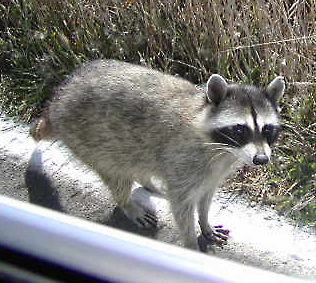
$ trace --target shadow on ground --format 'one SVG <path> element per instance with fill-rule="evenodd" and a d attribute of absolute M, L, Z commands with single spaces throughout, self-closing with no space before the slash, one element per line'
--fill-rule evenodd
<path fill-rule="evenodd" d="M 65 212 L 69 209 L 64 208 L 60 200 L 60 195 L 57 188 L 53 185 L 49 176 L 44 172 L 43 167 L 42 152 L 35 150 L 32 155 L 28 164 L 25 174 L 25 182 L 28 192 L 29 202 L 50 209 L 61 212 Z M 122 210 L 117 206 L 108 217 L 102 218 L 104 217 L 99 218 L 99 223 L 115 228 L 121 229 L 130 232 L 140 235 L 152 238 L 155 238 L 159 229 L 144 229 L 139 227 L 126 217 Z M 77 203 L 73 206 L 80 206 L 80 203 Z M 88 220 L 91 217 L 87 216 Z M 106 211 L 103 213 L 110 213 Z"/>
<path fill-rule="evenodd" d="M 155 229 L 147 229 L 141 228 L 139 227 L 126 217 L 121 208 L 117 207 L 116 207 L 113 212 L 111 216 L 107 222 L 102 224 L 105 224 L 111 227 L 120 229 L 140 235 L 152 238 L 155 238 L 159 230 L 159 228 Z"/>
<path fill-rule="evenodd" d="M 53 186 L 49 178 L 45 174 L 41 165 L 42 163 L 42 152 L 35 150 L 32 155 L 28 164 L 25 174 L 25 183 L 28 190 L 29 202 L 38 205 L 51 209 L 62 212 L 63 210 L 59 199 L 59 195 L 57 190 Z"/>

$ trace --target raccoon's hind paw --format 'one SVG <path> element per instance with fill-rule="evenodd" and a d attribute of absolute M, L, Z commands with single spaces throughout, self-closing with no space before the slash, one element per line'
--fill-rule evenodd
<path fill-rule="evenodd" d="M 214 245 L 222 247 L 220 246 L 227 244 L 227 239 L 228 241 L 230 231 L 226 229 L 225 228 L 224 230 L 222 225 L 217 225 L 219 226 L 210 227 L 210 231 L 204 232 L 198 237 L 198 243 L 199 249 L 203 252 L 207 252 L 209 248 L 211 251 L 215 253 Z"/>

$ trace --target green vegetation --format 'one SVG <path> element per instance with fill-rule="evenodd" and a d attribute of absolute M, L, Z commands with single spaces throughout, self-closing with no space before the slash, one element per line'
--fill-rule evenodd
<path fill-rule="evenodd" d="M 282 211 L 311 222 L 316 222 L 316 55 L 315 51 L 316 37 L 316 2 L 312 0 L 293 1 L 289 0 L 273 1 L 256 0 L 248 1 L 226 0 L 222 1 L 194 0 L 128 0 L 124 1 L 112 0 L 1 0 L 0 6 L 0 100 L 3 111 L 24 121 L 29 122 L 40 113 L 44 103 L 51 97 L 53 88 L 59 83 L 76 67 L 85 61 L 100 58 L 113 58 L 151 66 L 157 69 L 184 77 L 195 83 L 204 83 L 210 74 L 216 72 L 233 81 L 240 81 L 258 84 L 266 84 L 279 73 L 286 75 L 287 91 L 281 106 L 284 120 L 284 132 L 277 146 L 275 162 L 267 168 L 250 170 L 246 168 L 237 176 L 234 188 L 245 188 L 250 197 L 267 203 Z M 243 179 L 243 184 L 238 184 L 239 179 Z"/>

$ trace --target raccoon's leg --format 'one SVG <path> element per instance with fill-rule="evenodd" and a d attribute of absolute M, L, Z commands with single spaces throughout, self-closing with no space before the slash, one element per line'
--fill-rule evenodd
<path fill-rule="evenodd" d="M 156 187 L 152 184 L 151 180 L 146 178 L 147 179 L 141 179 L 140 182 L 143 187 L 150 192 L 154 194 L 155 194 L 159 193 Z"/>
<path fill-rule="evenodd" d="M 208 221 L 208 214 L 213 195 L 213 193 L 205 193 L 198 203 L 198 212 L 199 222 L 202 234 L 198 238 L 199 247 L 202 252 L 207 252 L 207 245 L 222 245 L 227 243 L 229 231 L 230 230 L 224 229 L 222 225 L 215 226 L 211 226 Z M 210 248 L 214 251 L 212 247 Z"/>
<path fill-rule="evenodd" d="M 124 179 L 109 177 L 103 177 L 103 179 L 108 186 L 108 187 L 111 192 L 113 197 L 117 203 L 121 208 L 126 216 L 139 226 L 145 228 L 153 228 L 157 227 L 157 218 L 154 211 L 151 210 L 150 207 L 146 206 L 145 203 L 138 198 L 132 196 L 131 191 L 133 181 L 129 179 Z"/>
<path fill-rule="evenodd" d="M 150 192 L 152 194 L 159 197 L 165 197 L 165 196 L 161 190 L 154 185 L 151 179 L 152 178 L 145 176 L 147 177 L 142 177 L 139 181 L 143 188 Z"/>
<path fill-rule="evenodd" d="M 197 237 L 195 229 L 195 217 L 194 219 L 195 204 L 186 200 L 183 201 L 179 200 L 179 191 L 169 193 L 169 199 L 172 212 L 175 220 L 179 228 L 183 243 L 186 247 L 191 249 L 198 250 L 198 246 Z"/>

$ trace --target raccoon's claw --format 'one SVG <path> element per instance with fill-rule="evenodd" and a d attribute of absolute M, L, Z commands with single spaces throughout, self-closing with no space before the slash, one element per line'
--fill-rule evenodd
<path fill-rule="evenodd" d="M 158 220 L 156 216 L 152 212 L 148 211 L 146 211 L 142 218 L 138 217 L 136 219 L 137 224 L 143 228 L 149 229 L 153 229 L 157 228 L 158 224 Z"/>
<path fill-rule="evenodd" d="M 155 207 L 153 203 L 151 203 L 149 196 L 144 195 L 142 194 L 143 188 L 140 190 L 135 189 L 131 198 L 128 203 L 121 207 L 128 218 L 132 220 L 135 224 L 141 228 L 150 229 L 156 229 L 158 225 L 158 219 L 156 215 Z"/>
<path fill-rule="evenodd" d="M 218 225 L 213 227 L 210 232 L 205 233 L 205 232 L 201 234 L 198 238 L 198 245 L 201 251 L 203 252 L 207 252 L 208 248 L 215 253 L 214 245 L 221 246 L 227 244 L 227 239 L 228 241 L 230 231 L 226 229 L 222 229 L 223 227 L 222 225 Z"/>

